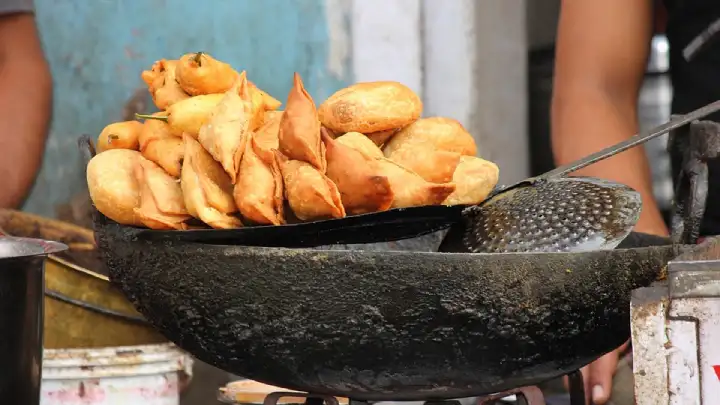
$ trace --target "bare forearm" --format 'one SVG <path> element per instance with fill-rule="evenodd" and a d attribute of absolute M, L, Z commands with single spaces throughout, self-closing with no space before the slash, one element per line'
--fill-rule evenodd
<path fill-rule="evenodd" d="M 599 91 L 585 91 L 579 90 L 573 94 L 557 94 L 553 103 L 553 150 L 557 163 L 561 164 L 570 162 L 628 138 L 636 133 L 638 129 L 634 105 L 621 106 L 607 95 Z M 610 179 L 628 185 L 641 193 L 643 201 L 643 211 L 637 227 L 637 231 L 663 235 L 667 235 L 667 229 L 658 209 L 653 196 L 651 178 L 648 161 L 643 148 L 637 147 L 606 160 L 596 163 L 574 174 Z"/>
<path fill-rule="evenodd" d="M 13 39 L 23 35 L 22 44 L 4 42 L 0 51 L 0 148 L 2 155 L 0 162 L 0 177 L 2 184 L 0 191 L 0 208 L 15 208 L 19 207 L 31 188 L 41 164 L 50 119 L 52 104 L 52 82 L 48 66 L 43 56 L 31 15 L 15 16 L 12 21 L 3 21 L 0 27 L 0 37 L 11 35 Z"/>

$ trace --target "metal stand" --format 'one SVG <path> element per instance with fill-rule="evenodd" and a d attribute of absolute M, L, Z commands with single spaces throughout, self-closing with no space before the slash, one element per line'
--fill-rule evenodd
<path fill-rule="evenodd" d="M 668 264 L 668 285 L 639 289 L 633 292 L 631 304 L 631 313 L 633 348 L 633 365 L 636 405 L 672 405 L 679 404 L 720 405 L 720 319 L 720 237 L 707 240 L 694 252 L 682 256 Z"/>

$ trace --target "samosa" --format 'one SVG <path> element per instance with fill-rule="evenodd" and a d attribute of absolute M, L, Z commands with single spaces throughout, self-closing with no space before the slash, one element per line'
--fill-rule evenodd
<path fill-rule="evenodd" d="M 245 218 L 258 224 L 269 225 L 279 225 L 284 223 L 284 191 L 282 174 L 277 161 L 271 151 L 263 151 L 257 143 L 254 134 L 249 133 L 241 163 L 237 180 L 234 187 L 234 198 L 241 215 Z"/>
<path fill-rule="evenodd" d="M 429 182 L 424 179 L 416 173 L 386 158 L 382 158 L 375 161 L 382 175 L 386 176 L 390 182 L 394 194 L 394 198 L 391 208 L 403 208 L 416 206 L 437 205 L 442 203 L 456 188 L 455 184 L 451 183 L 438 184 Z"/>
<path fill-rule="evenodd" d="M 375 162 L 375 158 L 367 157 L 362 153 L 333 139 L 325 129 L 322 129 L 322 137 L 326 147 L 327 167 L 327 176 L 337 187 L 341 196 L 342 204 L 348 214 L 360 214 L 387 210 L 391 206 L 394 196 L 389 180 L 382 173 Z"/>
<path fill-rule="evenodd" d="M 499 169 L 496 164 L 480 158 L 472 156 L 462 156 L 453 176 L 453 183 L 456 184 L 456 190 L 451 194 L 447 198 L 443 203 L 447 205 L 467 205 L 478 204 L 485 200 L 497 184 L 499 176 Z"/>
<path fill-rule="evenodd" d="M 237 211 L 233 195 L 233 187 L 229 177 L 220 164 L 214 160 L 210 154 L 192 137 L 184 134 L 183 139 L 185 147 L 183 165 L 181 175 L 181 186 L 187 211 L 192 216 L 200 220 L 215 229 L 228 229 L 242 227 L 242 222 L 231 214 Z"/>
<path fill-rule="evenodd" d="M 311 97 L 305 89 L 299 74 L 295 72 L 293 88 L 289 92 L 284 113 L 280 124 L 279 139 L 279 151 L 292 160 L 307 162 L 322 173 L 326 171 L 325 148 L 320 136 L 320 125 L 315 104 Z"/>
<path fill-rule="evenodd" d="M 383 158 L 384 156 L 382 151 L 369 137 L 357 132 L 349 132 L 340 136 L 335 139 L 337 142 L 357 150 L 366 156 L 374 158 Z"/>
<path fill-rule="evenodd" d="M 135 169 L 135 175 L 140 187 L 140 206 L 135 209 L 135 213 L 143 224 L 150 229 L 163 230 L 181 230 L 186 229 L 185 222 L 191 218 L 185 206 L 183 195 L 179 182 L 156 164 L 146 159 L 139 159 Z"/>
<path fill-rule="evenodd" d="M 229 176 L 232 184 L 236 182 L 239 167 L 250 130 L 249 126 L 252 115 L 252 104 L 250 100 L 245 72 L 243 72 L 234 86 L 226 92 L 222 100 L 213 111 L 208 121 L 200 130 L 198 137 L 200 143 L 223 168 Z"/>
<path fill-rule="evenodd" d="M 285 196 L 291 209 L 297 218 L 301 220 L 308 220 L 346 217 L 346 215 L 337 186 L 325 175 L 309 163 L 297 160 L 291 160 L 278 151 L 274 152 L 284 180 Z"/>

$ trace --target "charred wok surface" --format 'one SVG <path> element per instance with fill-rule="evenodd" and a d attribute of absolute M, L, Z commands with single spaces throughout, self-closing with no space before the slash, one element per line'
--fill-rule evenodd
<path fill-rule="evenodd" d="M 443 253 L 310 250 L 148 242 L 136 238 L 134 228 L 122 227 L 98 215 L 95 232 L 112 276 L 144 316 L 168 338 L 203 361 L 248 378 L 291 389 L 369 400 L 441 399 L 474 396 L 537 383 L 577 369 L 629 339 L 629 291 L 656 280 L 667 262 L 685 248 L 669 246 L 572 254 L 455 254 Z"/>

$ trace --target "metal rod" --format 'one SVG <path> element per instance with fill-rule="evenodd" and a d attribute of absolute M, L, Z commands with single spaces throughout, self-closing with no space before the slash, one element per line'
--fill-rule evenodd
<path fill-rule="evenodd" d="M 543 174 L 538 178 L 546 178 L 563 176 L 580 169 L 639 145 L 670 131 L 683 126 L 691 122 L 704 117 L 720 110 L 720 100 L 705 106 L 685 115 L 672 120 L 649 131 L 642 132 L 624 141 L 597 152 L 577 161 L 561 166 Z"/>

